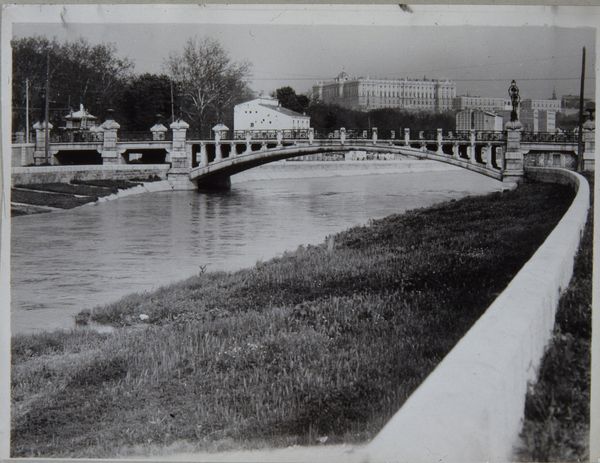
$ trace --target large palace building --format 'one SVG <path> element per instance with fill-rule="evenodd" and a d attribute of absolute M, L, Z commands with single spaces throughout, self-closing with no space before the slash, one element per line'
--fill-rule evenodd
<path fill-rule="evenodd" d="M 453 100 L 456 95 L 456 83 L 446 80 L 376 79 L 360 77 L 352 78 L 343 72 L 331 81 L 319 82 L 313 87 L 313 97 L 319 101 L 329 104 L 336 104 L 343 107 L 359 110 L 367 110 L 383 108 L 400 108 L 405 110 L 442 112 L 453 108 Z"/>

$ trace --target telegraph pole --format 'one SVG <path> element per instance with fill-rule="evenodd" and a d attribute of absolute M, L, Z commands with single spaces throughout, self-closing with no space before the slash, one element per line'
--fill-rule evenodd
<path fill-rule="evenodd" d="M 170 88 L 171 104 L 171 108 L 172 124 L 174 121 L 174 105 L 173 86 L 173 82 L 174 81 L 170 80 Z"/>
<path fill-rule="evenodd" d="M 49 96 L 50 88 L 50 81 L 49 74 L 50 60 L 49 51 L 47 54 L 46 83 L 45 114 L 45 162 L 49 164 L 49 102 L 50 94 Z"/>
<path fill-rule="evenodd" d="M 29 131 L 30 133 L 29 124 L 29 80 L 30 79 L 26 78 L 25 86 L 26 96 L 26 124 L 25 139 L 26 143 L 29 143 L 30 139 Z"/>
<path fill-rule="evenodd" d="M 587 48 L 583 47 L 582 52 L 582 64 L 580 86 L 579 113 L 578 131 L 577 154 L 577 171 L 581 172 L 583 168 L 583 145 L 582 141 L 583 129 L 583 117 L 584 95 L 585 66 L 586 54 L 586 49 Z"/>

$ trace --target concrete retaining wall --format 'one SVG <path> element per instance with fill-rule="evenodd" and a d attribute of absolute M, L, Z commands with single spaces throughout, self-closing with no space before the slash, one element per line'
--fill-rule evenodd
<path fill-rule="evenodd" d="M 123 179 L 140 178 L 144 179 L 150 176 L 157 176 L 165 180 L 170 165 L 165 164 L 152 164 L 138 165 L 130 164 L 128 165 L 94 165 L 84 166 L 80 165 L 74 166 L 48 166 L 26 167 L 14 167 L 12 170 L 12 184 L 59 183 L 67 183 L 72 180 L 80 180 Z"/>
<path fill-rule="evenodd" d="M 34 163 L 34 158 L 33 156 L 35 148 L 35 144 L 31 143 L 24 143 L 20 144 L 12 144 L 11 149 L 11 166 L 18 167 L 30 165 Z"/>
<path fill-rule="evenodd" d="M 370 462 L 456 462 L 511 461 L 521 428 L 528 382 L 535 380 L 538 366 L 551 335 L 555 319 L 555 312 L 561 292 L 568 286 L 572 274 L 574 261 L 587 216 L 589 205 L 589 187 L 586 180 L 574 172 L 553 168 L 526 168 L 527 176 L 538 181 L 566 183 L 577 189 L 577 194 L 570 208 L 543 244 L 482 316 L 365 449 L 366 460 Z"/>

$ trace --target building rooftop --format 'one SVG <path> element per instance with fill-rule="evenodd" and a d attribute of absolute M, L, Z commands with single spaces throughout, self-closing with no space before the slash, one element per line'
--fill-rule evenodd
<path fill-rule="evenodd" d="M 65 118 L 67 120 L 83 120 L 81 119 L 93 120 L 97 119 L 96 117 L 91 114 L 84 108 L 83 104 L 80 104 L 80 108 L 79 110 L 75 112 L 71 111 Z"/>

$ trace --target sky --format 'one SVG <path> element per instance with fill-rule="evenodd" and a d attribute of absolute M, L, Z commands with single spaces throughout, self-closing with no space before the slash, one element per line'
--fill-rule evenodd
<path fill-rule="evenodd" d="M 582 47 L 587 48 L 586 96 L 594 97 L 595 31 L 590 28 L 527 27 L 429 26 L 267 25 L 229 24 L 13 24 L 14 38 L 39 35 L 64 41 L 83 37 L 92 43 L 109 42 L 115 44 L 119 55 L 128 57 L 135 62 L 135 72 L 164 72 L 163 64 L 169 54 L 179 52 L 188 38 L 208 36 L 218 39 L 234 61 L 247 61 L 251 63 L 250 87 L 258 93 L 270 94 L 274 89 L 286 85 L 292 86 L 299 93 L 307 92 L 319 80 L 329 80 L 343 71 L 352 76 L 388 78 L 446 78 L 456 81 L 458 95 L 505 97 L 511 80 L 515 79 L 521 90 L 521 98 L 550 98 L 554 89 L 559 97 L 564 94 L 578 94 Z"/>

